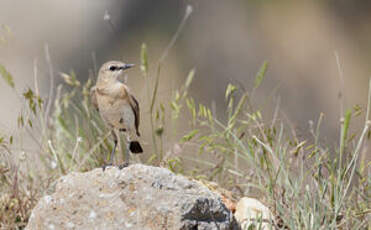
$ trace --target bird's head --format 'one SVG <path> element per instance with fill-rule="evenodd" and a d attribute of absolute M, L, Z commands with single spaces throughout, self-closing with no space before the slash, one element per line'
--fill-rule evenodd
<path fill-rule="evenodd" d="M 111 81 L 116 81 L 119 76 L 126 70 L 134 66 L 134 64 L 126 64 L 122 62 L 118 61 L 109 61 L 102 65 L 102 66 L 99 71 L 98 77 L 98 81 L 110 82 Z"/>

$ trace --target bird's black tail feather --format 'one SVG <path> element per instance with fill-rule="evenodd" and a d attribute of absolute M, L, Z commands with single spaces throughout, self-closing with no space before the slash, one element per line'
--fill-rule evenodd
<path fill-rule="evenodd" d="M 129 148 L 131 152 L 135 154 L 142 153 L 143 151 L 143 150 L 139 142 L 137 141 L 131 141 L 129 144 Z"/>

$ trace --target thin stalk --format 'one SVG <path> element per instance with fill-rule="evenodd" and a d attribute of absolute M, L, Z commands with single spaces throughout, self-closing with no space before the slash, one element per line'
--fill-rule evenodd
<path fill-rule="evenodd" d="M 185 15 L 184 16 L 175 33 L 167 46 L 161 56 L 159 60 L 159 64 L 161 64 L 167 56 L 170 50 L 174 45 L 187 21 L 189 17 L 193 11 L 193 10 L 192 6 L 188 5 L 186 9 Z"/>
<path fill-rule="evenodd" d="M 49 50 L 48 44 L 46 44 L 44 48 L 45 50 L 45 55 L 49 70 L 50 80 L 49 93 L 47 106 L 46 107 L 44 120 L 45 122 L 48 120 L 49 114 L 53 100 L 52 100 L 54 92 L 54 73 L 50 55 Z"/>

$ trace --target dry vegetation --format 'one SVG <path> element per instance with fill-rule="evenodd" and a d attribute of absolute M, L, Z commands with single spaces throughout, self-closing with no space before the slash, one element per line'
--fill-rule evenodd
<path fill-rule="evenodd" d="M 367 106 L 364 110 L 360 108 L 344 111 L 339 142 L 334 146 L 325 146 L 321 143 L 320 130 L 323 114 L 312 124 L 309 131 L 313 137 L 305 140 L 297 136 L 295 131 L 281 114 L 279 104 L 276 104 L 273 114 L 262 114 L 262 106 L 257 106 L 254 102 L 254 93 L 262 83 L 267 69 L 266 62 L 257 73 L 254 87 L 249 91 L 244 91 L 231 84 L 226 87 L 225 98 L 227 105 L 227 119 L 220 120 L 209 106 L 198 103 L 188 92 L 196 71 L 191 70 L 184 84 L 174 94 L 170 101 L 162 102 L 157 100 L 158 90 L 161 73 L 162 57 L 153 71 L 149 71 L 146 47 L 143 44 L 141 54 L 141 70 L 148 83 L 147 88 L 147 103 L 150 107 L 149 112 L 143 114 L 142 119 L 150 121 L 151 145 L 152 152 L 148 152 L 145 159 L 136 159 L 143 163 L 167 167 L 172 171 L 200 179 L 217 182 L 221 186 L 233 192 L 236 197 L 247 196 L 258 197 L 272 209 L 277 217 L 274 224 L 275 228 L 302 229 L 367 229 L 370 211 L 369 202 L 369 163 L 365 159 L 367 151 L 365 142 L 370 138 L 370 121 L 371 85 Z M 111 152 L 110 131 L 103 128 L 102 122 L 98 115 L 91 107 L 89 100 L 89 90 L 95 77 L 92 70 L 90 79 L 83 84 L 78 81 L 74 73 L 62 74 L 65 83 L 60 85 L 46 97 L 39 94 L 36 81 L 34 89 L 25 90 L 22 97 L 24 107 L 17 121 L 19 129 L 17 136 L 7 136 L 4 132 L 0 139 L 0 229 L 22 229 L 27 223 L 31 210 L 39 199 L 51 188 L 55 179 L 72 171 L 85 171 L 101 166 L 105 160 L 101 152 Z M 351 119 L 357 116 L 365 117 L 364 128 L 354 133 L 350 133 Z M 12 88 L 16 89 L 11 74 L 7 72 L 4 66 L 0 66 L 0 74 Z M 176 130 L 176 125 L 179 121 L 188 123 L 190 128 L 185 135 Z M 178 140 L 167 144 L 172 149 L 165 149 L 163 144 L 168 141 L 170 136 L 181 136 Z M 175 41 L 182 26 L 164 53 L 164 58 Z M 51 76 L 53 72 L 47 48 L 46 56 L 49 63 Z"/>

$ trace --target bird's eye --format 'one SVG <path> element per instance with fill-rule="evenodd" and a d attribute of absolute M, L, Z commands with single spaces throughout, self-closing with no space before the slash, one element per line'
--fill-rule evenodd
<path fill-rule="evenodd" d="M 110 66 L 109 69 L 110 71 L 114 71 L 118 68 L 115 66 Z"/>

